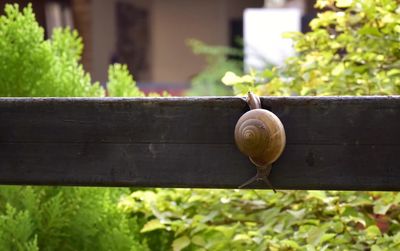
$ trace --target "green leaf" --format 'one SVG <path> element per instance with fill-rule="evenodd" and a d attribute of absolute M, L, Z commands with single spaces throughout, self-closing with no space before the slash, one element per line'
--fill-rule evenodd
<path fill-rule="evenodd" d="M 218 226 L 214 228 L 216 230 L 222 233 L 223 233 L 226 238 L 231 238 L 235 233 L 236 227 L 229 226 L 223 225 L 219 226 Z"/>
<path fill-rule="evenodd" d="M 395 26 L 394 31 L 398 33 L 400 33 L 400 24 L 399 24 Z"/>
<path fill-rule="evenodd" d="M 374 27 L 372 27 L 369 25 L 365 25 L 365 26 L 361 28 L 358 32 L 360 33 L 358 34 L 365 35 L 371 35 L 380 36 L 381 34 L 378 28 Z"/>
<path fill-rule="evenodd" d="M 251 240 L 250 236 L 244 233 L 242 234 L 238 234 L 234 236 L 233 241 L 247 241 Z"/>
<path fill-rule="evenodd" d="M 281 244 L 285 246 L 289 247 L 295 250 L 300 249 L 300 245 L 294 241 L 292 240 L 285 239 L 281 241 Z"/>
<path fill-rule="evenodd" d="M 326 231 L 321 228 L 317 227 L 313 227 L 308 233 L 307 238 L 307 243 L 313 245 L 313 246 L 317 246 L 321 241 L 321 240 L 325 233 L 325 232 Z"/>
<path fill-rule="evenodd" d="M 379 228 L 375 225 L 372 225 L 365 229 L 365 230 L 367 234 L 367 237 L 372 238 L 376 238 L 382 235 L 381 234 L 381 233 Z"/>
<path fill-rule="evenodd" d="M 174 240 L 172 244 L 173 251 L 180 251 L 190 245 L 191 241 L 190 240 L 187 236 L 183 236 L 179 238 Z"/>
<path fill-rule="evenodd" d="M 322 237 L 321 239 L 321 243 L 329 241 L 335 237 L 336 235 L 337 234 L 330 233 L 325 233 Z"/>
<path fill-rule="evenodd" d="M 316 198 L 322 201 L 324 201 L 327 197 L 326 192 L 322 191 L 308 191 L 309 197 L 314 198 Z"/>
<path fill-rule="evenodd" d="M 161 229 L 165 229 L 165 225 L 161 223 L 159 219 L 154 219 L 149 221 L 143 226 L 143 227 L 140 232 L 142 233 L 154 231 L 153 230 Z"/>
<path fill-rule="evenodd" d="M 338 64 L 333 68 L 332 73 L 333 76 L 338 76 L 342 74 L 345 68 L 343 63 L 340 63 Z"/>
<path fill-rule="evenodd" d="M 305 246 L 306 250 L 307 251 L 316 251 L 315 247 L 309 244 Z"/>
<path fill-rule="evenodd" d="M 346 8 L 351 6 L 353 2 L 353 0 L 336 0 L 336 6 L 340 8 Z"/>
<path fill-rule="evenodd" d="M 339 233 L 343 232 L 344 228 L 344 226 L 342 222 L 335 222 L 331 224 L 331 228 L 337 233 Z"/>
<path fill-rule="evenodd" d="M 393 70 L 389 70 L 387 73 L 388 76 L 393 76 L 400 75 L 400 69 L 391 69 Z"/>
<path fill-rule="evenodd" d="M 297 219 L 300 219 L 304 217 L 306 213 L 306 209 L 304 208 L 296 211 L 294 210 L 287 210 L 287 212 Z"/>
<path fill-rule="evenodd" d="M 228 72 L 227 71 L 221 81 L 226 85 L 231 86 L 242 82 L 241 79 L 242 78 L 238 76 L 234 73 L 229 71 Z"/>
<path fill-rule="evenodd" d="M 196 245 L 201 246 L 205 246 L 206 244 L 206 242 L 204 238 L 200 235 L 196 235 L 192 237 L 191 242 L 195 244 Z"/>
<path fill-rule="evenodd" d="M 375 245 L 371 246 L 371 251 L 382 251 L 382 250 L 378 245 Z"/>
<path fill-rule="evenodd" d="M 379 204 L 375 204 L 373 208 L 373 212 L 376 214 L 385 215 L 388 210 L 390 209 L 391 205 L 392 204 L 385 205 L 380 202 L 377 203 Z"/>

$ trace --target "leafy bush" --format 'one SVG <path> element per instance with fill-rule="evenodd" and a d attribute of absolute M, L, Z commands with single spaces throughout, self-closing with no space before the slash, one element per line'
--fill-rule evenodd
<path fill-rule="evenodd" d="M 186 94 L 190 96 L 206 96 L 233 95 L 232 88 L 222 85 L 221 79 L 224 75 L 226 71 L 231 71 L 241 75 L 242 71 L 242 62 L 234 59 L 229 59 L 229 56 L 239 56 L 243 53 L 238 50 L 231 48 L 219 46 L 210 46 L 198 40 L 191 39 L 187 42 L 194 54 L 205 57 L 207 65 L 202 71 L 192 78 L 191 83 L 191 89 Z"/>
<path fill-rule="evenodd" d="M 129 194 L 129 189 L 103 188 L 76 188 L 42 187 L 0 186 L 0 250 L 137 250 L 149 250 L 145 239 L 141 237 L 140 233 L 143 223 L 138 219 L 125 214 L 117 208 L 117 203 L 121 194 Z M 65 29 L 55 30 L 52 38 L 44 41 L 44 31 L 37 23 L 30 6 L 20 12 L 17 5 L 6 5 L 5 16 L 0 16 L 0 96 L 12 97 L 19 96 L 50 96 L 54 97 L 67 96 L 104 96 L 105 91 L 98 83 L 92 84 L 89 75 L 85 72 L 79 62 L 83 46 L 81 40 L 76 32 Z M 109 75 L 109 94 L 113 96 L 143 96 L 136 86 L 126 67 L 121 65 L 110 66 Z"/>
<path fill-rule="evenodd" d="M 128 189 L 88 188 L 22 187 L 8 187 L 2 186 L 0 192 L 0 246 L 0 250 L 40 250 L 77 250 L 149 250 L 139 237 L 140 226 L 135 217 L 128 217 L 116 207 L 119 197 L 123 193 L 128 193 Z"/>
<path fill-rule="evenodd" d="M 400 250 L 400 205 L 400 195 L 396 193 L 371 192 L 367 193 L 356 192 L 318 191 L 281 191 L 275 194 L 271 191 L 265 191 L 185 189 L 157 189 L 149 191 L 137 191 L 121 200 L 120 207 L 125 211 L 137 216 L 143 216 L 148 219 L 142 230 L 143 234 L 154 232 L 167 234 L 173 232 L 172 246 L 174 251 L 187 250 L 366 250 Z"/>
<path fill-rule="evenodd" d="M 132 77 L 129 73 L 127 66 L 119 64 L 111 65 L 108 72 L 109 80 L 107 86 L 109 96 L 126 97 L 140 97 L 145 95 L 140 91 Z"/>
<path fill-rule="evenodd" d="M 38 24 L 30 6 L 20 12 L 17 5 L 5 5 L 5 15 L 0 17 L 0 96 L 6 97 L 10 96 L 31 97 L 78 97 L 82 96 L 89 97 L 100 97 L 105 95 L 105 91 L 97 82 L 92 85 L 90 75 L 84 71 L 82 66 L 79 62 L 81 57 L 83 47 L 81 39 L 76 32 L 68 29 L 54 29 L 52 39 L 44 40 L 44 30 Z M 109 71 L 109 77 L 108 92 L 110 96 L 145 96 L 136 86 L 135 82 L 124 65 L 111 65 Z"/>
<path fill-rule="evenodd" d="M 24 9 L 22 14 L 19 11 L 17 5 L 6 5 L 5 10 L 5 16 L 0 16 L 0 96 L 102 96 L 104 92 L 98 84 L 91 85 L 90 76 L 86 73 L 78 62 L 83 48 L 81 41 L 76 32 L 72 32 L 68 30 L 56 29 L 51 40 L 44 40 L 44 30 L 37 23 L 30 7 Z"/>
<path fill-rule="evenodd" d="M 237 93 L 246 92 L 249 88 L 260 95 L 384 95 L 400 93 L 400 8 L 397 0 L 356 0 L 352 1 L 346 0 L 318 0 L 316 6 L 326 10 L 310 23 L 312 31 L 306 34 L 298 33 L 289 33 L 285 35 L 293 39 L 297 55 L 287 60 L 286 65 L 281 68 L 268 69 L 260 73 L 252 73 L 241 78 L 231 72 L 227 73 L 223 80 L 225 84 L 234 86 Z"/>

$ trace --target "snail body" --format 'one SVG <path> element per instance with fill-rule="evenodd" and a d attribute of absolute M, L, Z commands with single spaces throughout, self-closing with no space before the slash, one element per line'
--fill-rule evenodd
<path fill-rule="evenodd" d="M 236 145 L 242 153 L 248 156 L 250 160 L 257 168 L 257 175 L 241 186 L 242 187 L 247 185 L 257 180 L 262 180 L 272 187 L 268 179 L 269 174 L 272 168 L 271 164 L 279 158 L 285 148 L 286 138 L 285 131 L 282 123 L 276 115 L 269 111 L 261 108 L 261 103 L 258 97 L 251 93 L 250 92 L 247 101 L 251 109 L 251 110 L 242 115 L 235 126 L 235 133 L 234 133 Z"/>

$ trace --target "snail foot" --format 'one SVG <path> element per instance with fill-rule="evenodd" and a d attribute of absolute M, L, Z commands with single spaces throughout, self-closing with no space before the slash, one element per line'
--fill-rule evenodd
<path fill-rule="evenodd" d="M 270 182 L 268 178 L 267 177 L 263 177 L 262 180 L 272 189 L 275 194 L 276 192 L 276 191 L 272 184 Z"/>
<path fill-rule="evenodd" d="M 253 183 L 258 180 L 259 180 L 259 176 L 258 178 L 257 175 L 251 178 L 247 181 L 238 187 L 240 189 L 241 189 Z"/>
<path fill-rule="evenodd" d="M 273 166 L 269 165 L 265 168 L 257 168 L 257 174 L 253 177 L 244 183 L 240 186 L 239 185 L 239 189 L 243 188 L 257 181 L 264 181 L 276 194 L 276 191 L 272 184 L 270 182 L 268 178 L 269 175 L 272 167 Z"/>

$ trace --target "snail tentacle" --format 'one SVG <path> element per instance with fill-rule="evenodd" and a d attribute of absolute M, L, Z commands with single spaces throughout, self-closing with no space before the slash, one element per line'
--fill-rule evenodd
<path fill-rule="evenodd" d="M 261 109 L 261 101 L 259 97 L 255 95 L 251 92 L 248 92 L 248 98 L 247 96 L 246 101 L 251 110 L 256 109 Z"/>

